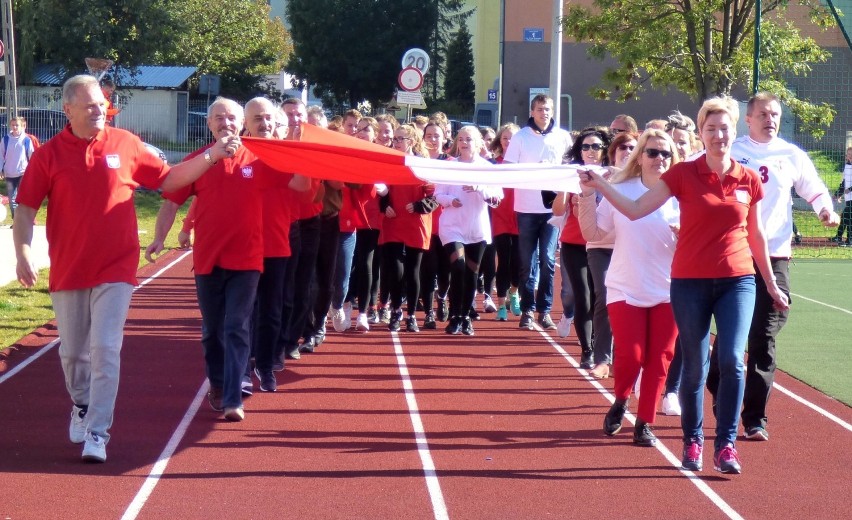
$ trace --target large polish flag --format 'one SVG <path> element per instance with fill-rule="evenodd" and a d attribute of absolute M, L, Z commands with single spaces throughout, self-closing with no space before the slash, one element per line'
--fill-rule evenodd
<path fill-rule="evenodd" d="M 457 161 L 441 161 L 408 155 L 396 150 L 312 125 L 302 124 L 300 141 L 275 140 L 244 137 L 242 143 L 262 161 L 274 169 L 316 178 L 363 184 L 382 183 L 389 185 L 405 185 L 429 183 L 463 185 L 478 185 L 522 189 L 562 191 L 580 193 L 577 165 L 519 164 L 464 163 Z"/>

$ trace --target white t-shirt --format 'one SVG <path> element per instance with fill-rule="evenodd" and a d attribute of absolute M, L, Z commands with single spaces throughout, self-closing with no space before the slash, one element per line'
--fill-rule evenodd
<path fill-rule="evenodd" d="M 460 242 L 464 244 L 471 244 L 484 241 L 490 245 L 492 237 L 488 206 L 485 200 L 493 197 L 499 199 L 503 199 L 503 189 L 498 187 L 476 185 L 474 191 L 464 191 L 463 186 L 455 185 L 437 184 L 434 193 L 436 199 L 443 209 L 439 217 L 438 235 L 443 245 L 452 242 Z M 456 198 L 463 204 L 459 207 L 453 207 L 451 202 Z M 476 157 L 473 163 L 489 163 L 484 158 Z"/>
<path fill-rule="evenodd" d="M 572 143 L 571 134 L 560 128 L 553 128 L 551 132 L 544 134 L 538 133 L 527 125 L 513 136 L 504 155 L 504 161 L 517 164 L 524 163 L 536 163 L 561 164 Z M 551 213 L 551 209 L 544 207 L 540 190 L 532 190 L 516 189 L 514 193 L 514 211 L 524 213 Z"/>
<path fill-rule="evenodd" d="M 844 183 L 843 185 L 844 201 L 848 202 L 852 201 L 852 164 L 845 164 L 843 175 L 843 179 Z"/>
<path fill-rule="evenodd" d="M 761 202 L 761 217 L 767 239 L 770 257 L 790 258 L 792 254 L 790 242 L 792 234 L 792 207 L 791 188 L 795 188 L 796 193 L 809 202 L 818 214 L 824 207 L 833 210 L 833 203 L 830 193 L 818 174 L 808 155 L 798 147 L 780 138 L 773 139 L 768 143 L 760 143 L 747 136 L 741 136 L 733 142 L 731 157 L 759 174 L 763 185 L 764 197 Z"/>
<path fill-rule="evenodd" d="M 585 229 L 594 224 L 589 220 L 594 214 L 599 231 L 607 233 L 614 232 L 615 238 L 613 253 L 605 281 L 607 289 L 607 304 L 623 301 L 632 306 L 646 308 L 670 301 L 671 266 L 677 238 L 669 226 L 679 224 L 679 207 L 676 199 L 672 197 L 654 212 L 633 222 L 615 209 L 608 200 L 604 199 L 592 214 L 593 197 L 582 197 L 580 204 L 580 222 Z M 613 185 L 614 189 L 632 200 L 636 200 L 648 190 L 639 178 L 633 178 Z"/>

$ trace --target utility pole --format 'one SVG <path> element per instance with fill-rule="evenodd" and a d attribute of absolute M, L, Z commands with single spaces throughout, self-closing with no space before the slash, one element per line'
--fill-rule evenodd
<path fill-rule="evenodd" d="M 562 30 L 561 21 L 563 14 L 563 0 L 553 0 L 553 28 L 551 41 L 550 74 L 549 88 L 550 96 L 554 102 L 553 117 L 556 128 L 561 125 L 560 117 L 562 82 Z"/>
<path fill-rule="evenodd" d="M 17 99 L 15 52 L 14 27 L 12 13 L 12 0 L 2 0 L 2 35 L 5 51 L 4 55 L 5 67 L 5 88 L 7 113 L 10 113 L 10 117 L 16 117 L 18 112 Z"/>

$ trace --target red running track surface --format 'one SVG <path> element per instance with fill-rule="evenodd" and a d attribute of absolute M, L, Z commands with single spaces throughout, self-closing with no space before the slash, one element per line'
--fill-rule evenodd
<path fill-rule="evenodd" d="M 833 416 L 834 420 L 777 390 L 770 403 L 771 442 L 737 442 L 745 472 L 737 476 L 722 475 L 712 470 L 711 452 L 704 455 L 705 470 L 695 476 L 676 469 L 681 449 L 679 418 L 659 415 L 654 430 L 673 459 L 660 450 L 632 446 L 630 422 L 614 439 L 601 433 L 612 379 L 597 384 L 575 365 L 580 353 L 576 338 L 517 329 L 517 317 L 501 324 L 485 313 L 474 337 L 448 336 L 441 330 L 394 334 L 379 325 L 367 334 L 330 332 L 318 351 L 288 363 L 275 394 L 257 393 L 246 401 L 246 421 L 229 424 L 209 408 L 203 396 L 205 382 L 191 264 L 187 256 L 136 292 L 127 323 L 116 417 L 105 465 L 80 462 L 80 447 L 67 441 L 69 407 L 55 346 L 44 348 L 57 334 L 49 323 L 10 350 L 0 376 L 2 440 L 0 444 L 0 519 L 53 518 L 323 518 L 483 519 L 640 517 L 645 518 L 834 518 L 848 507 L 852 409 L 781 373 L 778 384 Z M 705 424 L 708 447 L 712 445 L 714 421 L 708 409 Z"/>

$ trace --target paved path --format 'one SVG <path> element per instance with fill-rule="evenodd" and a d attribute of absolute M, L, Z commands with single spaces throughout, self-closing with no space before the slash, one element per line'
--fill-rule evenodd
<path fill-rule="evenodd" d="M 12 231 L 10 227 L 3 225 L 0 229 L 0 287 L 16 281 L 16 259 Z M 33 233 L 33 241 L 32 248 L 34 253 L 33 257 L 37 268 L 39 269 L 50 266 L 45 230 L 45 226 L 35 226 Z"/>

